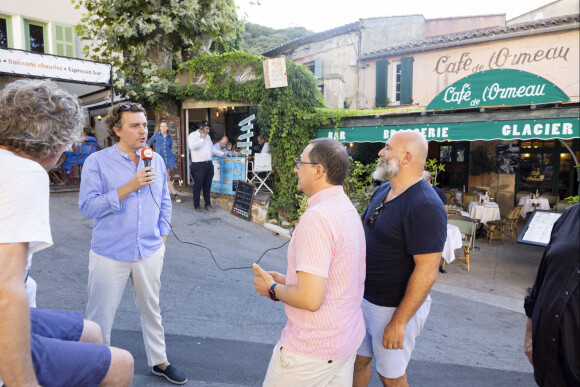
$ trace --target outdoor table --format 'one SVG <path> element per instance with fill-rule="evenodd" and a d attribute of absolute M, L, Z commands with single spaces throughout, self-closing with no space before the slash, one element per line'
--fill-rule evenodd
<path fill-rule="evenodd" d="M 479 220 L 481 224 L 487 224 L 489 221 L 502 219 L 500 213 L 497 203 L 493 202 L 488 202 L 481 205 L 473 205 L 472 207 L 470 202 L 469 215 L 471 218 Z"/>
<path fill-rule="evenodd" d="M 520 217 L 525 218 L 527 214 L 533 212 L 536 207 L 532 204 L 537 204 L 538 209 L 546 210 L 550 210 L 549 202 L 547 198 L 540 197 L 533 200 L 529 195 L 524 197 L 520 198 L 519 205 L 523 205 L 522 211 Z"/>
<path fill-rule="evenodd" d="M 462 237 L 460 231 L 458 227 L 454 225 L 448 224 L 447 227 L 447 238 L 442 252 L 442 256 L 448 264 L 452 262 L 455 258 L 455 249 L 458 249 L 462 247 Z"/>

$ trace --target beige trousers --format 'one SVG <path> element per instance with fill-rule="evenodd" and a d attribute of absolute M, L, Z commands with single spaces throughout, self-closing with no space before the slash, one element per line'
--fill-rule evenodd
<path fill-rule="evenodd" d="M 263 383 L 263 387 L 286 387 L 290 386 L 313 387 L 351 387 L 353 379 L 354 363 L 356 355 L 356 350 L 349 356 L 343 359 L 329 361 L 324 359 L 318 359 L 302 356 L 286 349 L 277 344 L 274 348 L 265 379 Z"/>
<path fill-rule="evenodd" d="M 100 324 L 103 334 L 104 344 L 110 345 L 111 331 L 116 311 L 120 303 L 128 278 L 130 278 L 134 292 L 134 296 L 140 317 L 147 358 L 149 366 L 157 365 L 167 361 L 164 332 L 159 305 L 160 280 L 165 250 L 163 245 L 160 249 L 147 258 L 136 261 L 119 261 L 102 256 L 91 250 L 89 256 L 88 301 L 86 313 L 86 318 Z"/>

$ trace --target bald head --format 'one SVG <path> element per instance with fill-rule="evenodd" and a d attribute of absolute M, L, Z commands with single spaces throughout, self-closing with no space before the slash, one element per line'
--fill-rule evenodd
<path fill-rule="evenodd" d="M 432 179 L 431 173 L 427 171 L 423 171 L 423 180 L 424 178 L 427 182 L 431 183 Z"/>
<path fill-rule="evenodd" d="M 428 150 L 428 143 L 426 137 L 414 130 L 404 130 L 395 133 L 391 137 L 390 141 L 396 141 L 401 151 L 410 153 L 414 161 L 415 166 L 420 166 L 422 170 L 427 158 Z"/>

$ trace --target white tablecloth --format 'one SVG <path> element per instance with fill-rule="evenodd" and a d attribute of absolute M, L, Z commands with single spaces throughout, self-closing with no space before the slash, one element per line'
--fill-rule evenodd
<path fill-rule="evenodd" d="M 447 238 L 443 249 L 442 256 L 448 264 L 452 262 L 455 258 L 455 254 L 454 250 L 462 247 L 462 239 L 461 234 L 457 226 L 448 224 L 447 227 Z"/>
<path fill-rule="evenodd" d="M 485 224 L 490 221 L 495 220 L 501 219 L 499 208 L 497 207 L 497 203 L 489 202 L 482 205 L 478 205 L 470 206 L 469 211 L 469 215 L 471 218 L 480 220 L 480 223 Z"/>
<path fill-rule="evenodd" d="M 521 217 L 525 218 L 528 213 L 533 212 L 535 208 L 546 210 L 550 210 L 549 199 L 540 197 L 532 200 L 529 196 L 525 196 L 520 198 L 519 205 L 522 205 L 523 207 L 521 214 Z M 538 207 L 534 207 L 533 204 L 538 204 Z"/>

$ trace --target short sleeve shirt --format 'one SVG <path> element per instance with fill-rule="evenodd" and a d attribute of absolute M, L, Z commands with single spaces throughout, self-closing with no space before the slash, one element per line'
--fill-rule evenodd
<path fill-rule="evenodd" d="M 413 255 L 442 252 L 446 238 L 447 220 L 445 209 L 441 201 L 429 183 L 421 179 L 396 198 L 383 204 L 383 209 L 377 217 L 372 227 L 365 226 L 366 252 L 366 274 L 364 298 L 373 304 L 386 307 L 398 307 L 405 293 L 407 284 L 415 266 Z M 368 206 L 362 215 L 364 221 L 385 199 L 387 194 L 391 187 L 388 182 L 380 186 L 373 195 Z"/>
<path fill-rule="evenodd" d="M 0 211 L 1 215 L 0 220 L 0 243 L 14 243 L 29 242 L 28 266 L 27 271 L 30 266 L 32 254 L 52 245 L 49 215 L 49 181 L 47 172 L 37 162 L 20 157 L 4 149 L 0 149 Z"/>

